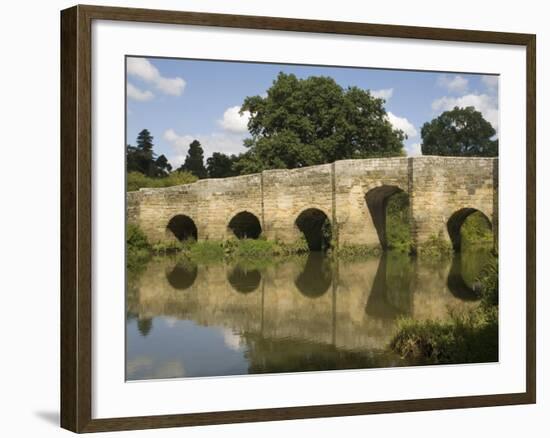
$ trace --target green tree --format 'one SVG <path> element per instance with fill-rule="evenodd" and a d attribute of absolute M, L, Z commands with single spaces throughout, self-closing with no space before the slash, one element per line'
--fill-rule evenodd
<path fill-rule="evenodd" d="M 234 155 L 229 156 L 225 154 L 218 152 L 214 152 L 211 157 L 208 158 L 206 167 L 209 178 L 222 178 L 226 177 L 235 176 L 238 174 L 233 168 L 233 165 L 236 161 L 238 157 Z"/>
<path fill-rule="evenodd" d="M 154 163 L 155 175 L 153 176 L 160 177 L 167 176 L 171 173 L 172 167 L 165 155 L 161 154 L 155 161 Z"/>
<path fill-rule="evenodd" d="M 154 151 L 153 137 L 147 129 L 143 129 L 138 135 L 137 140 L 137 146 L 127 145 L 126 150 L 126 165 L 128 174 L 133 174 L 137 172 L 147 178 L 163 178 L 168 177 L 171 173 L 172 167 L 165 155 L 161 155 L 157 157 Z"/>
<path fill-rule="evenodd" d="M 186 171 L 191 173 L 200 179 L 202 178 L 206 178 L 207 174 L 206 169 L 204 165 L 204 152 L 202 146 L 198 140 L 194 140 L 190 145 L 186 158 L 183 165 L 177 170 Z"/>
<path fill-rule="evenodd" d="M 421 130 L 422 140 L 421 148 L 424 155 L 461 156 L 472 156 L 489 157 L 498 155 L 498 139 L 494 139 L 496 132 L 490 123 L 483 118 L 482 114 L 473 107 L 460 108 L 456 106 L 453 110 L 447 111 L 431 121 L 424 124 Z"/>
<path fill-rule="evenodd" d="M 136 147 L 128 144 L 126 148 L 126 162 L 127 172 L 136 172 L 140 171 L 140 163 L 138 151 Z"/>
<path fill-rule="evenodd" d="M 251 137 L 244 142 L 249 151 L 242 155 L 234 167 L 241 173 L 250 173 L 272 168 L 294 168 L 331 162 L 339 159 L 394 156 L 403 155 L 403 141 L 406 137 L 402 131 L 393 129 L 383 105 L 383 99 L 373 97 L 370 92 L 356 87 L 342 88 L 332 78 L 312 76 L 306 79 L 299 79 L 293 74 L 286 74 L 281 72 L 267 93 L 267 97 L 257 96 L 246 97 L 240 112 L 247 111 L 251 114 L 248 125 Z"/>
<path fill-rule="evenodd" d="M 153 137 L 147 129 L 143 129 L 143 130 L 139 132 L 137 139 L 137 158 L 139 169 L 143 173 L 148 176 L 154 176 L 154 161 L 155 155 L 153 149 Z"/>
<path fill-rule="evenodd" d="M 153 149 L 153 137 L 146 128 L 139 132 L 137 139 L 137 146 L 127 145 L 127 171 L 129 172 L 136 171 L 150 177 L 165 175 L 168 164 L 165 156 L 159 160 L 160 169 L 157 165 L 157 159 Z"/>

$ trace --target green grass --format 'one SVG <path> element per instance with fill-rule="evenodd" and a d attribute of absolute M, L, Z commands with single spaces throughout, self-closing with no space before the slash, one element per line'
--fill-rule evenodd
<path fill-rule="evenodd" d="M 142 188 L 160 188 L 186 184 L 195 182 L 198 178 L 189 172 L 174 171 L 165 177 L 153 178 L 147 176 L 139 172 L 127 172 L 126 186 L 127 184 L 127 191 L 136 191 Z"/>
<path fill-rule="evenodd" d="M 277 241 L 270 241 L 262 238 L 256 239 L 233 239 L 225 241 L 211 240 L 196 241 L 192 240 L 182 241 L 173 240 L 156 242 L 152 244 L 148 241 L 143 231 L 136 225 L 128 223 L 126 240 L 128 268 L 131 269 L 147 261 L 154 255 L 166 255 L 179 253 L 193 261 L 204 262 L 220 261 L 226 258 L 256 259 L 304 254 L 309 251 L 305 238 L 301 238 L 291 244 L 287 244 Z"/>
<path fill-rule="evenodd" d="M 383 250 L 379 247 L 373 247 L 368 245 L 360 244 L 344 244 L 337 250 L 336 255 L 340 258 L 344 260 L 353 260 L 366 258 L 376 256 L 380 256 Z"/>
<path fill-rule="evenodd" d="M 243 239 L 241 240 L 230 240 L 225 243 L 225 250 L 226 254 L 237 257 L 248 258 L 268 257 L 274 255 L 278 251 L 277 244 L 274 242 L 263 239 Z"/>
<path fill-rule="evenodd" d="M 152 252 L 157 255 L 171 254 L 183 251 L 188 250 L 193 243 L 196 242 L 189 240 L 185 241 L 173 240 L 168 241 L 164 241 L 158 242 L 152 245 L 151 246 Z"/>
<path fill-rule="evenodd" d="M 192 260 L 198 262 L 214 262 L 223 260 L 225 255 L 225 251 L 224 247 L 223 242 L 218 241 L 214 241 L 204 240 L 206 241 L 201 241 L 191 244 L 185 252 L 186 255 Z"/>
<path fill-rule="evenodd" d="M 498 309 L 494 307 L 487 310 L 479 308 L 473 311 L 452 315 L 449 321 L 417 321 L 410 319 L 399 320 L 397 333 L 392 340 L 390 346 L 393 350 L 414 363 L 439 364 L 493 362 L 498 360 Z"/>
<path fill-rule="evenodd" d="M 299 239 L 292 243 L 284 243 L 279 241 L 275 241 L 275 255 L 288 255 L 305 254 L 309 252 L 309 247 L 307 242 L 303 234 Z"/>
<path fill-rule="evenodd" d="M 499 306 L 499 297 L 498 292 L 499 288 L 498 271 L 498 260 L 495 256 L 490 262 L 485 265 L 477 279 L 480 285 L 480 293 L 481 305 L 484 309 L 488 309 Z"/>

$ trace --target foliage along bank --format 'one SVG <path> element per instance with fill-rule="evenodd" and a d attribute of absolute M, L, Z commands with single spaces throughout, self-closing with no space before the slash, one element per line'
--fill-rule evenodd
<path fill-rule="evenodd" d="M 498 262 L 496 258 L 485 266 L 477 280 L 480 286 L 478 294 L 480 300 L 478 306 L 472 310 L 461 312 L 449 311 L 449 318 L 445 320 L 426 320 L 422 321 L 406 318 L 399 321 L 397 330 L 390 344 L 389 348 L 413 364 L 449 364 L 493 362 L 498 361 Z"/>

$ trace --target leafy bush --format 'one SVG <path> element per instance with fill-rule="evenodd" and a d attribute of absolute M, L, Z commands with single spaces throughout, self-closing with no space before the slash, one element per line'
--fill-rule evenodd
<path fill-rule="evenodd" d="M 498 360 L 498 309 L 494 308 L 488 311 L 479 308 L 475 310 L 452 316 L 451 320 L 443 322 L 430 320 L 424 321 L 417 321 L 410 319 L 399 320 L 397 333 L 389 346 L 403 357 L 415 363 L 442 364 L 482 362 L 492 362 Z"/>
<path fill-rule="evenodd" d="M 398 192 L 388 198 L 386 209 L 386 237 L 388 248 L 394 250 L 407 253 L 411 252 L 412 244 L 412 240 L 410 231 L 409 210 L 409 195 L 404 192 Z"/>
<path fill-rule="evenodd" d="M 379 247 L 372 247 L 367 245 L 361 244 L 344 244 L 339 248 L 337 252 L 337 256 L 342 259 L 349 260 L 365 258 L 374 256 L 378 256 L 382 253 L 382 249 Z"/>
<path fill-rule="evenodd" d="M 168 187 L 192 183 L 196 181 L 197 177 L 188 172 L 176 171 L 169 174 L 168 176 L 155 178 L 149 177 L 139 172 L 133 171 L 127 173 L 126 186 L 127 184 L 127 191 L 136 191 L 142 188 L 155 188 Z"/>
<path fill-rule="evenodd" d="M 231 254 L 238 257 L 249 258 L 273 256 L 277 250 L 275 242 L 264 240 L 266 239 L 243 239 L 236 241 L 228 241 L 225 249 L 232 249 Z"/>
<path fill-rule="evenodd" d="M 306 238 L 302 235 L 299 239 L 292 243 L 285 243 L 278 241 L 274 242 L 276 243 L 274 250 L 275 255 L 286 255 L 305 254 L 310 251 Z"/>
<path fill-rule="evenodd" d="M 451 244 L 440 236 L 432 235 L 429 239 L 417 248 L 417 253 L 422 257 L 438 259 L 450 257 L 452 254 L 453 249 Z"/>
<path fill-rule="evenodd" d="M 158 242 L 152 245 L 152 251 L 156 254 L 169 254 L 182 251 L 189 249 L 192 244 L 189 240 L 183 241 L 175 240 L 166 241 Z"/>
<path fill-rule="evenodd" d="M 499 297 L 498 260 L 495 258 L 485 265 L 477 279 L 477 281 L 480 285 L 480 293 L 481 303 L 485 308 L 489 308 L 493 306 L 498 306 L 499 302 Z"/>
<path fill-rule="evenodd" d="M 149 259 L 151 254 L 150 252 L 151 248 L 146 236 L 138 226 L 134 224 L 128 224 L 126 228 L 126 264 L 128 269 L 132 271 L 138 271 L 143 268 L 146 263 Z"/>
<path fill-rule="evenodd" d="M 481 212 L 477 211 L 468 216 L 461 228 L 461 237 L 462 245 L 477 245 L 482 244 L 484 245 L 491 244 L 493 240 L 493 235 L 491 227 L 485 216 Z"/>
<path fill-rule="evenodd" d="M 304 254 L 310 251 L 305 237 L 301 236 L 298 240 L 292 243 L 285 243 L 278 241 L 267 240 L 262 238 L 254 239 L 229 240 L 224 243 L 225 254 L 229 256 L 235 256 L 244 258 L 282 256 L 287 256 L 299 254 Z"/>
<path fill-rule="evenodd" d="M 214 241 L 207 240 L 203 241 L 200 241 L 190 245 L 187 253 L 192 261 L 202 261 L 206 262 L 213 261 L 219 261 L 223 260 L 225 252 L 223 243 L 219 241 Z"/>

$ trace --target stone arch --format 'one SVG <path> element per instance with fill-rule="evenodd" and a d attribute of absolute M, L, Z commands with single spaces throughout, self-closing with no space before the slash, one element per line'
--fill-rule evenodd
<path fill-rule="evenodd" d="M 309 208 L 302 211 L 295 220 L 295 225 L 305 238 L 310 251 L 324 251 L 330 248 L 332 236 L 332 226 L 328 215 L 323 211 L 317 208 Z"/>
<path fill-rule="evenodd" d="M 386 250 L 388 246 L 386 228 L 386 209 L 389 198 L 396 193 L 408 193 L 396 185 L 382 185 L 373 188 L 368 191 L 365 196 L 365 200 L 372 219 L 373 224 L 375 228 L 382 248 Z"/>
<path fill-rule="evenodd" d="M 233 216 L 228 225 L 228 229 L 239 239 L 247 238 L 256 239 L 260 236 L 262 229 L 260 221 L 256 215 L 248 211 L 241 211 Z"/>
<path fill-rule="evenodd" d="M 476 212 L 480 212 L 486 220 L 490 228 L 492 228 L 492 224 L 490 220 L 486 214 L 482 211 L 475 208 L 469 207 L 465 207 L 467 208 L 462 208 L 454 212 L 449 218 L 447 222 L 447 228 L 450 239 L 454 250 L 459 252 L 461 248 L 461 228 L 467 218 L 472 214 Z"/>
<path fill-rule="evenodd" d="M 250 293 L 256 290 L 259 286 L 261 282 L 262 275 L 258 269 L 247 269 L 237 264 L 231 271 L 228 275 L 228 280 L 234 290 L 241 293 L 245 294 Z"/>
<path fill-rule="evenodd" d="M 190 240 L 197 240 L 198 236 L 197 228 L 194 221 L 188 215 L 178 214 L 170 219 L 167 225 L 166 229 L 166 233 L 168 237 L 174 238 L 180 241 Z"/>

